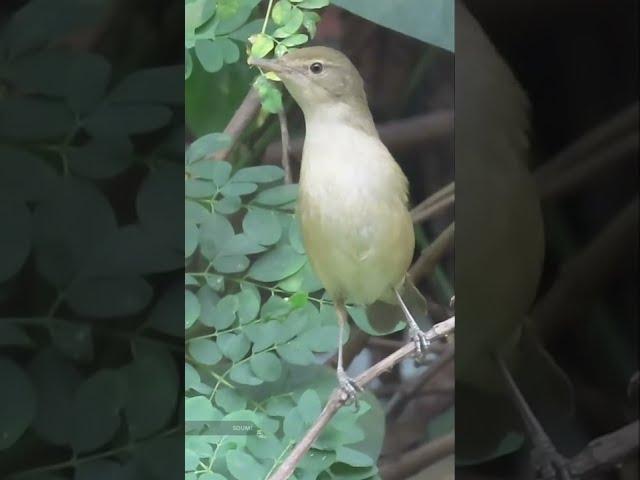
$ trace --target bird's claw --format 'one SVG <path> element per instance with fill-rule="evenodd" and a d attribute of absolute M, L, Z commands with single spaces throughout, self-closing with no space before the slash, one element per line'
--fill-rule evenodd
<path fill-rule="evenodd" d="M 348 376 L 346 374 L 343 370 L 338 370 L 337 375 L 339 385 L 346 398 L 345 400 L 345 404 L 349 404 L 353 403 L 356 411 L 359 409 L 359 404 L 357 394 L 362 391 L 362 387 L 354 380 Z"/>
<path fill-rule="evenodd" d="M 535 448 L 532 454 L 533 465 L 536 474 L 535 478 L 541 480 L 570 480 L 573 478 L 568 469 L 568 463 L 566 459 L 556 451 L 555 447 L 550 446 L 546 448 L 542 447 Z"/>
<path fill-rule="evenodd" d="M 415 350 L 414 357 L 416 361 L 421 364 L 426 363 L 427 359 L 427 355 L 431 341 L 428 337 L 426 333 L 419 329 L 413 329 L 412 327 L 410 334 L 411 339 L 415 345 Z"/>

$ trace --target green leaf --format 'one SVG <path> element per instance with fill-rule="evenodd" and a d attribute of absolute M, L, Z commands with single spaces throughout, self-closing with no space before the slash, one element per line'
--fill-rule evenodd
<path fill-rule="evenodd" d="M 284 39 L 283 39 L 281 43 L 287 47 L 291 47 L 296 46 L 303 44 L 308 41 L 309 37 L 305 34 L 295 34 L 291 36 Z"/>
<path fill-rule="evenodd" d="M 294 6 L 291 10 L 289 17 L 285 25 L 275 30 L 273 34 L 274 38 L 285 38 L 290 36 L 297 32 L 302 24 L 303 18 L 303 12 L 299 8 Z"/>
<path fill-rule="evenodd" d="M 264 252 L 267 248 L 261 245 L 246 234 L 242 233 L 233 236 L 222 248 L 219 253 L 220 256 L 248 255 Z"/>
<path fill-rule="evenodd" d="M 265 409 L 269 416 L 276 416 L 283 417 L 290 411 L 295 408 L 295 404 L 291 398 L 287 396 L 281 396 L 277 397 L 272 397 L 268 399 L 265 405 Z"/>
<path fill-rule="evenodd" d="M 283 431 L 285 438 L 298 441 L 304 433 L 305 429 L 304 419 L 297 408 L 293 408 L 285 416 L 283 422 Z"/>
<path fill-rule="evenodd" d="M 77 314 L 100 318 L 105 318 L 131 315 L 139 312 L 150 303 L 154 291 L 147 281 L 137 276 L 121 276 L 119 277 L 83 277 L 73 283 L 67 291 L 65 297 L 68 304 Z"/>
<path fill-rule="evenodd" d="M 131 166 L 133 162 L 133 148 L 131 143 L 127 137 L 116 137 L 114 138 L 96 138 L 92 139 L 86 144 L 80 147 L 74 147 L 70 148 L 67 154 L 69 167 L 74 174 L 92 179 L 98 179 L 109 178 L 121 173 Z"/>
<path fill-rule="evenodd" d="M 34 241 L 36 266 L 44 278 L 53 285 L 66 287 L 84 266 L 90 252 L 116 229 L 116 219 L 110 204 L 101 192 L 94 186 L 78 179 L 68 178 L 55 192 L 47 202 L 40 203 L 35 209 L 33 217 L 34 223 Z"/>
<path fill-rule="evenodd" d="M 272 346 L 280 336 L 282 325 L 277 321 L 269 321 L 265 323 L 261 322 L 256 324 L 248 325 L 243 329 L 243 333 L 253 342 L 252 350 L 254 354 L 266 349 Z"/>
<path fill-rule="evenodd" d="M 200 338 L 202 339 L 195 339 L 188 342 L 188 352 L 195 361 L 201 364 L 208 365 L 214 365 L 222 359 L 222 354 L 216 343 L 208 339 Z"/>
<path fill-rule="evenodd" d="M 107 98 L 112 102 L 116 103 L 133 102 L 140 102 L 159 103 L 171 105 L 182 105 L 184 102 L 184 81 L 182 77 L 182 65 L 173 65 L 137 70 L 125 77 L 114 89 Z"/>
<path fill-rule="evenodd" d="M 22 97 L 4 97 L 0 103 L 0 118 L 7 118 L 12 120 L 0 122 L 0 138 L 31 141 L 42 140 L 54 140 L 61 139 L 66 134 L 71 131 L 74 125 L 74 118 L 69 108 L 60 101 L 40 98 Z"/>
<path fill-rule="evenodd" d="M 195 53 L 203 68 L 208 72 L 216 72 L 221 69 L 224 63 L 224 58 L 222 49 L 217 45 L 215 41 L 209 40 L 197 40 L 195 44 Z"/>
<path fill-rule="evenodd" d="M 276 295 L 272 295 L 263 305 L 261 309 L 261 316 L 265 318 L 275 318 L 280 317 L 287 314 L 291 309 L 291 305 L 283 298 Z"/>
<path fill-rule="evenodd" d="M 129 431 L 133 438 L 145 438 L 158 432 L 166 426 L 175 412 L 180 386 L 180 382 L 174 360 L 164 348 L 149 347 L 139 343 L 136 347 L 136 355 L 133 361 L 123 369 L 126 383 L 126 391 L 124 409 L 129 425 Z"/>
<path fill-rule="evenodd" d="M 221 38 L 216 40 L 216 41 L 223 54 L 224 62 L 228 64 L 237 62 L 240 57 L 240 51 L 238 47 L 235 43 L 230 40 L 226 38 Z"/>
<path fill-rule="evenodd" d="M 273 49 L 274 45 L 274 40 L 269 36 L 265 34 L 259 33 L 249 40 L 252 41 L 251 52 L 251 56 L 257 58 L 263 58 Z"/>
<path fill-rule="evenodd" d="M 82 381 L 82 375 L 73 364 L 64 358 L 53 349 L 47 349 L 38 353 L 29 366 L 29 374 L 34 384 L 38 398 L 46 398 L 47 402 L 41 402 L 38 406 L 33 427 L 38 436 L 50 443 L 57 446 L 65 446 L 69 444 L 71 436 L 71 428 L 74 414 L 72 402 L 74 393 Z"/>
<path fill-rule="evenodd" d="M 300 8 L 313 9 L 317 9 L 325 7 L 329 5 L 330 1 L 331 0 L 304 0 L 298 4 Z"/>
<path fill-rule="evenodd" d="M 228 38 L 239 41 L 243 44 L 247 42 L 249 37 L 260 32 L 264 19 L 256 19 L 245 24 L 238 29 L 228 34 Z"/>
<path fill-rule="evenodd" d="M 247 323 L 256 318 L 260 309 L 260 295 L 258 289 L 252 285 L 243 283 L 241 291 L 236 296 L 239 302 L 238 311 L 238 317 L 241 324 Z"/>
<path fill-rule="evenodd" d="M 231 139 L 229 135 L 224 133 L 210 133 L 199 138 L 190 144 L 186 152 L 186 159 L 188 164 L 198 161 L 223 149 L 228 148 L 231 144 Z M 226 162 L 207 162 L 200 164 L 197 168 L 196 166 L 186 168 L 190 174 L 195 177 L 210 179 L 212 180 L 215 176 L 214 169 L 221 168 L 230 168 L 232 166 Z M 230 167 L 220 167 L 225 164 Z"/>
<path fill-rule="evenodd" d="M 185 290 L 185 329 L 190 328 L 195 322 L 198 318 L 200 314 L 200 304 L 195 294 L 189 290 Z"/>
<path fill-rule="evenodd" d="M 193 222 L 199 224 L 206 220 L 210 216 L 211 212 L 204 206 L 196 201 L 186 200 L 185 203 L 185 219 Z"/>
<path fill-rule="evenodd" d="M 233 227 L 226 217 L 214 212 L 207 217 L 200 225 L 199 240 L 200 249 L 203 255 L 208 259 L 213 260 L 227 243 L 233 238 L 234 234 Z"/>
<path fill-rule="evenodd" d="M 31 339 L 24 331 L 24 330 L 17 325 L 10 323 L 11 319 L 0 320 L 0 347 L 6 346 L 23 347 L 30 347 L 34 345 Z"/>
<path fill-rule="evenodd" d="M 223 274 L 238 273 L 246 270 L 250 263 L 249 259 L 243 255 L 231 255 L 227 256 L 219 255 L 213 259 L 212 265 L 216 271 Z"/>
<path fill-rule="evenodd" d="M 227 412 L 230 413 L 234 411 L 244 409 L 247 403 L 247 399 L 241 395 L 235 390 L 229 388 L 221 387 L 216 393 L 214 398 L 217 405 Z"/>
<path fill-rule="evenodd" d="M 276 213 L 276 211 L 250 207 L 243 220 L 243 229 L 246 234 L 262 245 L 272 245 L 278 242 L 282 234 L 282 229 Z"/>
<path fill-rule="evenodd" d="M 257 186 L 255 183 L 241 182 L 229 182 L 222 188 L 221 192 L 223 195 L 230 196 L 239 196 L 251 194 L 257 190 Z"/>
<path fill-rule="evenodd" d="M 257 377 L 265 381 L 275 381 L 280 378 L 282 371 L 281 361 L 273 352 L 262 352 L 254 355 L 250 358 L 250 366 Z"/>
<path fill-rule="evenodd" d="M 291 12 L 292 7 L 290 2 L 287 0 L 280 0 L 273 5 L 272 14 L 272 18 L 274 22 L 278 25 L 284 25 L 287 21 Z"/>
<path fill-rule="evenodd" d="M 226 463 L 229 471 L 237 480 L 256 479 L 263 478 L 267 472 L 266 468 L 257 462 L 251 455 L 239 450 L 230 450 L 226 456 Z"/>
<path fill-rule="evenodd" d="M 422 0 L 390 0 L 382 2 L 364 2 L 356 0 L 333 0 L 333 4 L 375 23 L 450 51 L 454 52 L 454 0 L 430 0 L 426 2 Z M 305 2 L 323 2 L 327 0 L 305 0 Z"/>
<path fill-rule="evenodd" d="M 17 441 L 31 424 L 36 412 L 36 393 L 30 379 L 20 367 L 11 360 L 4 358 L 0 358 L 0 376 L 4 386 L 3 393 L 0 397 L 0 433 L 0 451 L 7 449 Z"/>
<path fill-rule="evenodd" d="M 185 31 L 192 32 L 197 28 L 202 25 L 213 16 L 216 8 L 216 4 L 215 0 L 193 0 L 193 1 L 185 3 Z"/>
<path fill-rule="evenodd" d="M 226 333 L 218 336 L 217 343 L 223 354 L 232 361 L 237 362 L 245 357 L 250 348 L 250 342 L 243 333 Z"/>
<path fill-rule="evenodd" d="M 32 225 L 31 214 L 27 206 L 20 201 L 16 201 L 3 195 L 0 195 L 0 222 L 3 232 L 0 238 L 0 283 L 9 279 L 17 273 L 21 269 L 27 258 L 31 249 L 32 237 Z"/>
<path fill-rule="evenodd" d="M 195 251 L 198 245 L 199 231 L 197 226 L 194 221 L 189 220 L 185 220 L 185 258 L 190 257 Z"/>
<path fill-rule="evenodd" d="M 299 341 L 294 340 L 285 344 L 279 345 L 276 350 L 279 356 L 285 360 L 295 365 L 309 365 L 315 363 L 315 357 L 311 351 L 306 345 Z"/>
<path fill-rule="evenodd" d="M 229 375 L 232 380 L 240 384 L 247 385 L 259 385 L 263 383 L 263 381 L 254 375 L 247 363 L 236 363 L 231 369 Z"/>
<path fill-rule="evenodd" d="M 205 325 L 214 326 L 216 329 L 221 330 L 228 328 L 235 322 L 236 314 L 240 308 L 239 303 L 239 299 L 237 295 L 227 295 L 218 301 L 210 317 L 202 320 Z"/>
<path fill-rule="evenodd" d="M 75 393 L 72 404 L 74 413 L 72 425 L 71 444 L 76 453 L 90 452 L 100 447 L 110 440 L 120 426 L 120 413 L 124 400 L 124 383 L 120 375 L 115 370 L 102 369 L 92 375 L 80 385 Z M 106 396 L 105 392 L 110 392 Z"/>
<path fill-rule="evenodd" d="M 284 170 L 280 167 L 272 165 L 261 165 L 241 169 L 236 172 L 231 179 L 232 182 L 244 182 L 267 183 L 273 182 L 282 179 L 284 176 Z"/>
<path fill-rule="evenodd" d="M 298 184 L 290 184 L 288 185 L 282 185 L 270 188 L 259 193 L 253 201 L 253 203 L 269 206 L 280 206 L 292 202 L 297 199 L 298 191 Z"/>
<path fill-rule="evenodd" d="M 364 467 L 373 465 L 375 463 L 373 459 L 367 455 L 357 450 L 343 446 L 339 446 L 336 450 L 337 455 L 336 460 L 347 464 L 352 466 L 359 467 Z"/>
<path fill-rule="evenodd" d="M 240 197 L 234 196 L 227 196 L 219 200 L 214 203 L 214 209 L 219 213 L 225 215 L 230 215 L 238 211 L 242 207 L 242 203 Z"/>
<path fill-rule="evenodd" d="M 251 267 L 248 274 L 249 277 L 259 281 L 270 282 L 274 282 L 290 276 L 301 268 L 306 261 L 306 257 L 298 253 L 288 245 L 282 245 L 277 247 L 260 257 Z"/>
<path fill-rule="evenodd" d="M 203 396 L 198 396 L 185 399 L 185 421 L 203 422 L 202 421 L 218 420 L 223 417 L 220 412 L 214 407 L 209 399 Z"/>
<path fill-rule="evenodd" d="M 264 110 L 270 113 L 276 113 L 282 110 L 282 95 L 279 89 L 262 75 L 257 77 L 254 83 L 254 87 L 258 91 Z"/>
<path fill-rule="evenodd" d="M 309 11 L 305 11 L 303 15 L 303 24 L 304 28 L 308 31 L 310 38 L 314 38 L 317 30 L 317 25 L 321 17 L 315 12 Z"/>
<path fill-rule="evenodd" d="M 0 146 L 0 156 L 2 160 L 0 164 L 0 191 L 4 192 L 5 198 L 10 198 L 15 201 L 36 202 L 46 197 L 55 185 L 59 178 L 50 165 L 46 163 L 39 157 L 26 150 L 7 146 Z"/>
<path fill-rule="evenodd" d="M 219 36 L 236 30 L 246 23 L 254 8 L 260 0 L 245 0 L 241 1 L 233 0 L 224 0 L 219 2 L 216 18 L 219 22 L 215 27 L 215 34 Z"/>
<path fill-rule="evenodd" d="M 299 340 L 307 346 L 311 350 L 315 352 L 331 352 L 337 349 L 338 343 L 338 338 L 339 328 L 335 325 L 324 325 L 315 327 L 306 331 L 299 336 Z"/>
<path fill-rule="evenodd" d="M 322 407 L 320 399 L 316 391 L 308 388 L 301 396 L 298 401 L 297 408 L 304 421 L 307 425 L 313 424 L 320 414 Z"/>
<path fill-rule="evenodd" d="M 145 104 L 118 104 L 104 103 L 86 119 L 83 126 L 94 137 L 111 137 L 147 133 L 165 126 L 170 122 L 173 112 L 167 107 L 159 105 Z"/>

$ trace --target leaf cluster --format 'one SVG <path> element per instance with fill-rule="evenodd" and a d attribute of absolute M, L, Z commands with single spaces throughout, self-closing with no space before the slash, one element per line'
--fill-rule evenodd
<path fill-rule="evenodd" d="M 229 140 L 222 134 L 213 133 L 196 140 L 186 152 L 185 167 L 185 259 L 188 265 L 185 280 L 185 327 L 187 347 L 185 410 L 187 419 L 186 470 L 188 479 L 212 478 L 223 479 L 267 478 L 318 416 L 336 382 L 334 372 L 321 363 L 337 349 L 338 331 L 334 308 L 322 295 L 321 287 L 308 262 L 294 211 L 298 185 L 283 185 L 284 171 L 279 167 L 263 165 L 234 170 L 230 164 L 202 159 L 217 149 L 224 148 Z M 359 412 L 347 408 L 334 419 L 296 471 L 295 478 L 377 478 L 376 459 L 380 451 L 385 416 L 374 397 L 366 394 Z M 231 435 L 221 427 L 240 421 L 250 421 L 259 434 Z"/>

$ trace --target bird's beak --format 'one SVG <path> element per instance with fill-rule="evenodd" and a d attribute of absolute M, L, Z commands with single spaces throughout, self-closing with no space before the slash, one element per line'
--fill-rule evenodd
<path fill-rule="evenodd" d="M 286 68 L 283 64 L 279 59 L 272 59 L 252 58 L 248 58 L 248 64 L 256 66 L 266 71 L 271 72 L 278 73 L 282 73 Z"/>

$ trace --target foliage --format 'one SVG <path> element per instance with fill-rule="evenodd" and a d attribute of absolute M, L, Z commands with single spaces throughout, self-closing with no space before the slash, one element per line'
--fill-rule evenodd
<path fill-rule="evenodd" d="M 454 32 L 454 0 L 388 0 L 377 2 L 362 0 L 332 0 L 332 3 L 368 20 L 430 44 L 432 44 L 450 51 L 454 50 L 455 37 Z"/>
<path fill-rule="evenodd" d="M 180 378 L 173 352 L 182 333 L 173 315 L 182 300 L 167 283 L 182 267 L 182 221 L 174 208 L 183 188 L 178 156 L 183 148 L 181 66 L 150 68 L 127 73 L 113 72 L 111 63 L 100 55 L 47 46 L 72 29 L 87 28 L 100 19 L 99 2 L 83 2 L 35 0 L 26 4 L 4 27 L 0 42 L 0 81 L 3 87 L 0 102 L 0 222 L 3 233 L 0 251 L 0 376 L 4 385 L 0 401 L 0 453 L 3 472 L 25 468 L 24 460 L 42 465 L 44 474 L 75 466 L 75 478 L 95 478 L 99 471 L 128 472 L 135 478 L 175 478 L 178 456 L 166 452 L 178 449 L 182 419 L 178 409 Z M 157 476 L 155 457 L 164 457 L 165 472 Z"/>
<path fill-rule="evenodd" d="M 282 184 L 283 169 L 273 166 L 254 166 L 233 171 L 230 163 L 202 160 L 203 156 L 223 147 L 229 142 L 224 135 L 215 133 L 199 138 L 186 152 L 185 253 L 189 270 L 185 277 L 185 320 L 188 360 L 186 366 L 187 478 L 202 478 L 213 471 L 220 478 L 265 478 L 318 416 L 336 382 L 333 370 L 319 364 L 320 360 L 335 352 L 338 338 L 337 320 L 332 305 L 318 294 L 320 286 L 308 263 L 293 210 L 298 186 Z M 344 409 L 331 423 L 295 473 L 298 478 L 376 478 L 376 459 L 380 451 L 384 426 L 384 415 L 375 398 L 367 393 L 359 411 Z M 219 435 L 215 421 L 230 422 L 249 420 L 261 431 L 260 435 Z"/>

